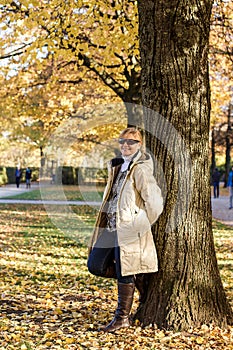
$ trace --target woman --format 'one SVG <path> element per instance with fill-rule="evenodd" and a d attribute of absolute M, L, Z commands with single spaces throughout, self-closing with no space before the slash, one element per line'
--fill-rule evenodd
<path fill-rule="evenodd" d="M 106 277 L 113 277 L 117 278 L 118 291 L 118 304 L 113 320 L 105 327 L 101 329 L 106 332 L 113 332 L 122 327 L 130 327 L 129 316 L 133 300 L 135 285 L 139 290 L 141 303 L 145 300 L 145 291 L 143 287 L 143 275 L 146 273 L 152 273 L 158 271 L 157 256 L 156 251 L 151 230 L 151 225 L 157 220 L 163 209 L 163 201 L 160 189 L 157 184 L 153 174 L 153 162 L 151 156 L 141 151 L 142 143 L 142 136 L 139 130 L 132 128 L 127 128 L 119 135 L 119 145 L 121 153 L 121 157 L 112 159 L 109 165 L 109 175 L 103 198 L 103 202 L 99 212 L 91 242 L 91 247 L 88 262 L 88 268 L 90 272 L 96 275 Z"/>

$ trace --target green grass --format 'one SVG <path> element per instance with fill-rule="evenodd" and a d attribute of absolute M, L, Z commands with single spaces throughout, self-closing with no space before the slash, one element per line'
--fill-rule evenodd
<path fill-rule="evenodd" d="M 99 186 L 98 187 L 92 186 L 81 186 L 80 188 L 77 186 L 59 186 L 53 185 L 55 186 L 44 187 L 38 188 L 40 189 L 33 190 L 16 195 L 8 197 L 2 197 L 8 199 L 35 200 L 47 199 L 56 200 L 81 201 L 85 200 L 92 201 L 101 201 L 103 194 L 103 187 Z"/>
<path fill-rule="evenodd" d="M 233 255 L 232 232 L 232 227 L 227 226 L 213 219 L 213 227 L 215 244 L 217 260 L 218 260 L 218 264 L 221 276 L 225 290 L 229 296 L 229 298 L 233 305 Z"/>

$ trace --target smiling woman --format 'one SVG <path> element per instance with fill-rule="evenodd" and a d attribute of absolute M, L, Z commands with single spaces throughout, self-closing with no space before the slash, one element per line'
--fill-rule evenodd
<path fill-rule="evenodd" d="M 151 231 L 151 225 L 157 220 L 163 209 L 163 199 L 159 188 L 153 175 L 153 162 L 150 155 L 142 151 L 142 137 L 140 131 L 134 128 L 127 128 L 120 133 L 119 140 L 119 146 L 121 153 L 121 157 L 112 159 L 109 165 L 109 176 L 107 185 L 104 192 L 103 201 L 97 219 L 91 243 L 90 254 L 88 260 L 88 268 L 91 273 L 98 276 L 117 278 L 118 288 L 118 305 L 113 319 L 106 327 L 100 328 L 105 332 L 113 332 L 118 329 L 124 327 L 130 327 L 129 315 L 133 301 L 134 290 L 136 286 L 140 294 L 140 301 L 145 300 L 146 294 L 144 274 L 156 272 L 158 268 L 157 255 Z"/>
<path fill-rule="evenodd" d="M 127 128 L 121 133 L 118 141 L 120 145 L 120 150 L 122 154 L 122 156 L 131 156 L 137 152 L 141 147 L 142 143 L 142 137 L 140 132 L 139 131 L 139 130 L 131 128 Z"/>

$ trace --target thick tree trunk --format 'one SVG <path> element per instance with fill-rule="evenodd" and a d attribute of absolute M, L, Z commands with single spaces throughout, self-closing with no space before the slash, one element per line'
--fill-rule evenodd
<path fill-rule="evenodd" d="M 145 325 L 154 323 L 161 327 L 172 329 L 184 329 L 202 324 L 210 324 L 225 325 L 232 320 L 232 314 L 223 289 L 218 269 L 213 240 L 210 192 L 209 163 L 209 140 L 210 94 L 208 75 L 208 50 L 209 28 L 212 0 L 179 2 L 173 0 L 145 1 L 139 0 L 139 32 L 142 67 L 142 98 L 145 109 L 145 128 L 147 132 L 147 147 L 151 149 L 164 172 L 167 189 L 165 209 L 154 229 L 156 246 L 158 251 L 159 265 L 159 272 L 151 276 L 150 280 L 147 301 L 138 310 L 136 317 Z"/>
<path fill-rule="evenodd" d="M 144 124 L 143 121 L 143 113 L 142 106 L 138 104 L 132 103 L 125 103 L 126 111 L 127 111 L 128 127 L 138 127 L 142 129 L 143 129 Z"/>

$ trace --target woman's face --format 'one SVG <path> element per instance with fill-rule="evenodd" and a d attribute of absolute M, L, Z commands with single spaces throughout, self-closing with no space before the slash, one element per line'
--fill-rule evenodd
<path fill-rule="evenodd" d="M 141 146 L 141 142 L 134 140 L 134 136 L 131 134 L 127 134 L 120 138 L 119 141 L 119 147 L 122 154 L 122 156 L 129 156 L 135 153 L 139 150 Z"/>

